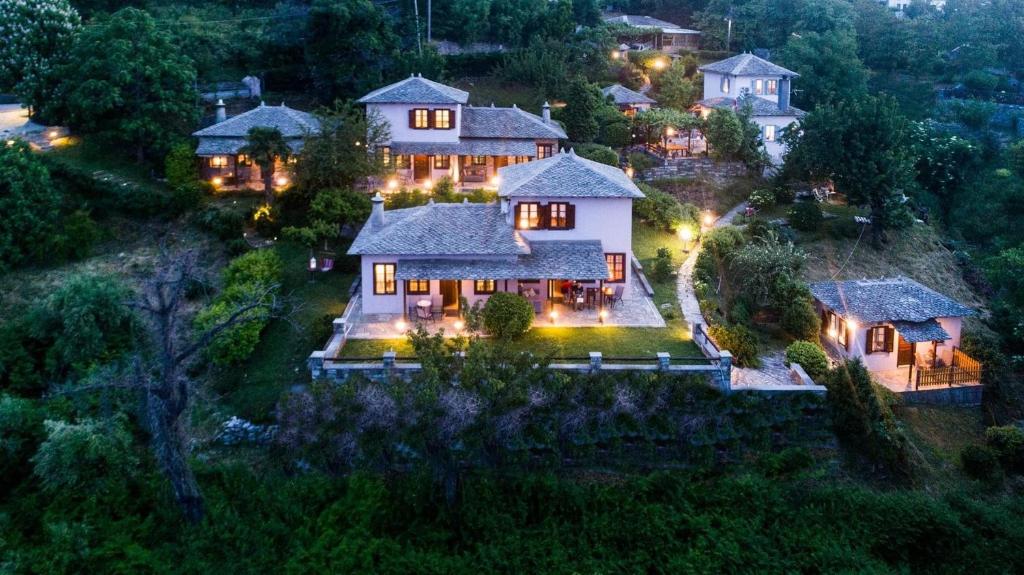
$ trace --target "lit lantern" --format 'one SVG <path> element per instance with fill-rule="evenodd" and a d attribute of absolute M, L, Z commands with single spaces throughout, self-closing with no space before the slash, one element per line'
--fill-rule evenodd
<path fill-rule="evenodd" d="M 621 57 L 621 53 L 617 50 L 613 50 L 611 53 L 611 58 L 614 59 L 618 59 Z"/>
<path fill-rule="evenodd" d="M 309 261 L 309 270 L 312 271 L 316 271 L 317 267 L 317 262 L 315 257 L 311 257 Z"/>
<path fill-rule="evenodd" d="M 679 235 L 680 239 L 684 242 L 688 242 L 692 241 L 693 237 L 693 233 L 690 227 L 686 226 L 682 226 L 679 230 Z"/>

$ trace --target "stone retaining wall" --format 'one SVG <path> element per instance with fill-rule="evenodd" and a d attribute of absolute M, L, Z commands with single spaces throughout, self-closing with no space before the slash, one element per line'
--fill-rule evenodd
<path fill-rule="evenodd" d="M 640 180 L 647 182 L 660 179 L 683 178 L 706 178 L 721 180 L 745 176 L 749 174 L 749 170 L 745 164 L 738 162 L 720 162 L 707 158 L 686 158 L 669 160 L 662 165 L 647 169 L 639 176 Z"/>

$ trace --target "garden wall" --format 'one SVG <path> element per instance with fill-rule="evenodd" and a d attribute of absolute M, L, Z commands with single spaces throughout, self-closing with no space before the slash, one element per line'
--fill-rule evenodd
<path fill-rule="evenodd" d="M 647 169 L 639 176 L 640 180 L 647 182 L 660 179 L 681 178 L 696 178 L 700 177 L 721 180 L 745 176 L 749 174 L 747 166 L 740 162 L 720 162 L 707 158 L 679 158 L 665 161 L 665 164 Z"/>

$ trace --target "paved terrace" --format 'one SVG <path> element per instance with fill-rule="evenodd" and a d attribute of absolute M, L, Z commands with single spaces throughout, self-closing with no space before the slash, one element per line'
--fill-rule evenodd
<path fill-rule="evenodd" d="M 665 322 L 651 298 L 647 296 L 635 274 L 630 274 L 630 289 L 621 302 L 607 309 L 608 315 L 603 324 L 600 320 L 598 309 L 585 309 L 576 311 L 560 303 L 546 303 L 543 313 L 537 316 L 534 325 L 538 327 L 556 326 L 567 327 L 599 327 L 604 326 L 627 327 L 666 327 Z M 350 330 L 346 336 L 350 339 L 389 339 L 403 337 L 404 331 L 398 322 L 402 319 L 401 315 L 393 314 L 362 314 L 361 300 L 357 298 L 353 301 L 349 316 Z M 434 333 L 443 328 L 445 333 L 453 335 L 458 332 L 457 325 L 459 318 L 448 317 L 434 321 L 421 321 L 430 333 Z M 405 330 L 415 326 L 414 319 L 406 319 Z M 549 314 L 552 309 L 558 313 L 553 324 Z"/>

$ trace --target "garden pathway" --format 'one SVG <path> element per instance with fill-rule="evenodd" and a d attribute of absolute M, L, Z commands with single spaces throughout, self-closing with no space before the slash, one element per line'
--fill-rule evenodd
<path fill-rule="evenodd" d="M 789 370 L 784 363 L 784 358 L 781 352 L 775 352 L 761 357 L 762 366 L 758 369 L 734 367 L 731 372 L 731 384 L 734 389 L 752 389 L 769 388 L 782 385 L 790 385 Z M 695 262 L 700 249 L 691 252 L 680 268 L 677 281 L 677 294 L 684 320 L 691 326 L 705 323 L 693 287 L 692 278 Z M 742 202 L 713 223 L 714 228 L 730 225 L 738 214 L 742 213 L 747 206 L 747 202 Z"/>

